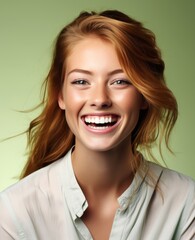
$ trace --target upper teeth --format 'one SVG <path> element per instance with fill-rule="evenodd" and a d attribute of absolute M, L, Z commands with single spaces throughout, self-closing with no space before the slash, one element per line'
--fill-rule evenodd
<path fill-rule="evenodd" d="M 113 116 L 99 116 L 101 117 L 97 116 L 86 116 L 85 118 L 85 122 L 90 123 L 101 124 L 110 123 L 116 119 L 111 117 Z"/>

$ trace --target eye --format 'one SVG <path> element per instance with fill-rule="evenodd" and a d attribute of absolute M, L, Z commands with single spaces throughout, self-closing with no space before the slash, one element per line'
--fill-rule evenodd
<path fill-rule="evenodd" d="M 88 85 L 89 84 L 86 80 L 82 79 L 79 79 L 72 81 L 71 84 L 80 85 Z"/>
<path fill-rule="evenodd" d="M 122 79 L 118 79 L 114 81 L 113 81 L 112 85 L 129 85 L 132 83 L 128 80 Z"/>

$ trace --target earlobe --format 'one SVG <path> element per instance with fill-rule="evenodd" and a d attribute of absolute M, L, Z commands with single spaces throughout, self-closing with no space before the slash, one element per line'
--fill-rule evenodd
<path fill-rule="evenodd" d="M 65 110 L 66 107 L 65 106 L 64 100 L 62 95 L 60 94 L 58 98 L 58 103 L 59 107 L 63 110 Z"/>

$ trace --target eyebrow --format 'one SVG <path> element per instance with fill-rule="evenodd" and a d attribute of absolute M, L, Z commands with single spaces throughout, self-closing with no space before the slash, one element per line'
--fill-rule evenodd
<path fill-rule="evenodd" d="M 82 69 L 75 69 L 71 70 L 70 72 L 68 72 L 67 76 L 68 76 L 72 73 L 76 72 L 77 73 L 83 73 L 88 75 L 92 75 L 94 74 L 90 71 Z M 108 76 L 112 76 L 112 75 L 120 73 L 124 73 L 125 72 L 121 69 L 118 69 L 114 70 L 108 73 Z"/>

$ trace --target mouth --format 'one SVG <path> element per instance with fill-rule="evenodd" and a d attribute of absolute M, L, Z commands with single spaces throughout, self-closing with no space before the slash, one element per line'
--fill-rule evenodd
<path fill-rule="evenodd" d="M 118 115 L 110 114 L 112 115 L 99 116 L 93 115 L 95 116 L 87 115 L 82 117 L 83 122 L 90 128 L 93 129 L 98 130 L 102 130 L 110 128 L 117 124 L 120 118 Z"/>

